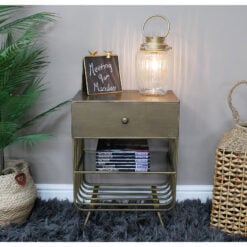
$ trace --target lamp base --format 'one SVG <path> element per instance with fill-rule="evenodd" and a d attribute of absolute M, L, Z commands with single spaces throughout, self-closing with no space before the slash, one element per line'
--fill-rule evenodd
<path fill-rule="evenodd" d="M 139 93 L 145 95 L 158 96 L 167 94 L 165 93 L 168 91 L 161 88 L 154 88 L 152 89 L 143 89 L 139 90 Z"/>

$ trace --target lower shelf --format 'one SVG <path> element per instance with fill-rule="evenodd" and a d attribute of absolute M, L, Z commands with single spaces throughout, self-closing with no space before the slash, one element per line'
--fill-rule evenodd
<path fill-rule="evenodd" d="M 75 204 L 79 210 L 88 211 L 92 210 L 93 211 L 113 210 L 120 211 L 165 211 L 169 210 L 174 206 L 176 199 L 176 193 L 174 183 L 174 175 L 170 180 L 170 181 L 163 184 L 155 185 L 121 185 L 115 185 L 89 184 L 84 181 L 75 185 L 74 196 L 74 200 Z"/>

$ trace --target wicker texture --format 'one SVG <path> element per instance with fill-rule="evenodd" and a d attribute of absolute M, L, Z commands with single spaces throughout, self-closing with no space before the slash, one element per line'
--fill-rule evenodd
<path fill-rule="evenodd" d="M 23 223 L 29 215 L 33 207 L 36 197 L 36 188 L 32 178 L 30 174 L 29 169 L 28 163 L 22 160 L 10 160 L 6 162 L 8 167 L 11 163 L 11 166 L 5 169 L 4 172 L 5 175 L 0 176 L 0 225 L 5 226 L 12 223 Z M 21 174 L 24 173 L 26 178 L 26 182 L 25 185 L 21 185 L 17 182 L 15 178 L 17 174 Z"/>
<path fill-rule="evenodd" d="M 217 147 L 216 152 L 214 178 L 214 185 L 212 203 L 211 218 L 210 222 L 212 226 L 218 227 L 224 231 L 231 234 L 238 234 L 247 236 L 247 128 L 245 123 L 240 123 L 238 111 L 233 107 L 231 95 L 236 87 L 242 84 L 247 84 L 247 81 L 240 81 L 235 84 L 230 91 L 228 97 L 228 103 L 231 110 L 232 110 L 235 127 L 228 132 L 224 134 Z"/>

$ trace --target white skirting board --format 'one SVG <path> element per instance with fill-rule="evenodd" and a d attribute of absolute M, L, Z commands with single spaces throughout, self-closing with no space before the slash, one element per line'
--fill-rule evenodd
<path fill-rule="evenodd" d="M 47 200 L 56 198 L 59 200 L 68 200 L 72 202 L 73 200 L 73 185 L 71 184 L 36 184 L 37 189 L 38 197 L 44 200 Z M 208 199 L 212 199 L 212 192 L 213 186 L 211 185 L 177 185 L 177 201 L 182 201 L 188 199 L 199 199 L 203 202 L 204 202 Z"/>

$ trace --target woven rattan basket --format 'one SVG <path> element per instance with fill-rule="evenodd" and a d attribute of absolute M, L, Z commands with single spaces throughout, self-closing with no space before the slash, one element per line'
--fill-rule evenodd
<path fill-rule="evenodd" d="M 232 110 L 235 127 L 225 134 L 218 144 L 216 151 L 213 195 L 212 202 L 211 218 L 210 220 L 211 226 L 219 227 L 223 231 L 232 234 L 238 234 L 247 236 L 247 124 L 239 121 L 239 114 L 232 104 L 232 94 L 234 89 L 241 84 L 247 84 L 247 81 L 240 81 L 235 84 L 230 91 L 228 97 L 228 103 L 231 110 Z"/>
<path fill-rule="evenodd" d="M 32 178 L 30 174 L 29 169 L 28 163 L 23 160 L 7 160 L 6 163 L 8 167 L 11 163 L 11 166 L 5 169 L 4 172 L 5 175 L 0 176 L 0 226 L 4 226 L 8 225 L 12 223 L 22 223 L 26 220 L 30 213 L 33 207 L 36 197 L 36 188 Z"/>

